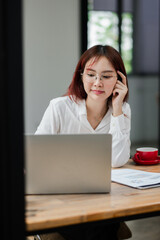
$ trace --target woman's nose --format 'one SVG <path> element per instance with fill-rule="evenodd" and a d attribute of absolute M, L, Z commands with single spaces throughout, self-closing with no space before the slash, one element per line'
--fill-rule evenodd
<path fill-rule="evenodd" d="M 96 85 L 101 86 L 102 86 L 103 82 L 102 84 L 101 77 L 97 76 L 96 76 L 94 84 L 94 85 L 98 86 Z"/>

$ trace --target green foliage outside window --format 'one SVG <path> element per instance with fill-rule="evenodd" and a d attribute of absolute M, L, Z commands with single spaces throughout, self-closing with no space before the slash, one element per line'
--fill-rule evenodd
<path fill-rule="evenodd" d="M 133 23 L 132 14 L 128 13 L 123 13 L 122 16 L 122 38 L 121 49 L 121 53 L 126 69 L 127 73 L 131 73 L 132 71 L 132 66 L 133 48 L 133 40 L 132 36 L 133 32 Z"/>
<path fill-rule="evenodd" d="M 94 45 L 98 44 L 107 45 L 105 44 L 110 45 L 118 50 L 118 17 L 117 13 L 106 11 L 95 11 L 89 10 L 88 13 L 88 48 Z M 131 73 L 132 71 L 132 53 L 133 49 L 132 34 L 132 14 L 128 13 L 123 13 L 122 16 L 122 35 L 121 56 L 122 56 L 126 69 L 127 73 Z"/>

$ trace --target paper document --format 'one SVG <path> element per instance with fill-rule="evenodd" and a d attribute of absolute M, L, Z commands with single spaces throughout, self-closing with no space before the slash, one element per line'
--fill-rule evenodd
<path fill-rule="evenodd" d="M 160 173 L 147 172 L 139 170 L 129 169 L 113 169 L 111 173 L 111 180 L 118 183 L 132 187 L 140 189 L 144 189 L 148 188 L 159 187 L 160 185 Z"/>

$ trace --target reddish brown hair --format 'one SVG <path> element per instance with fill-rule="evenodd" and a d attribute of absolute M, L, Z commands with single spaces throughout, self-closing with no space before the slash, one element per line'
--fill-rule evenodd
<path fill-rule="evenodd" d="M 128 88 L 128 83 L 127 76 L 123 61 L 118 51 L 113 48 L 113 47 L 106 45 L 104 46 L 100 45 L 96 45 L 92 47 L 84 52 L 81 57 L 76 67 L 71 84 L 70 85 L 68 88 L 66 95 L 70 96 L 74 96 L 77 100 L 77 98 L 82 99 L 86 99 L 87 97 L 87 95 L 84 89 L 82 80 L 81 75 L 83 72 L 86 64 L 91 58 L 96 57 L 96 59 L 98 59 L 103 56 L 107 58 L 110 62 L 116 71 L 118 70 L 124 74 L 126 76 L 127 86 Z M 128 97 L 128 92 L 127 95 L 125 97 L 124 101 L 126 101 Z M 119 75 L 118 79 L 121 81 L 122 81 Z M 112 95 L 108 98 L 111 99 Z"/>

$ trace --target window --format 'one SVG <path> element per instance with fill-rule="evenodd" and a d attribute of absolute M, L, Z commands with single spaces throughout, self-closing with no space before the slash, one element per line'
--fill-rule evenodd
<path fill-rule="evenodd" d="M 110 45 L 116 49 L 119 50 L 119 31 L 118 26 L 119 20 L 118 15 L 116 12 L 108 11 L 97 11 L 93 10 L 91 2 L 88 5 L 88 42 L 87 47 L 89 48 L 94 45 L 98 44 L 107 45 L 105 44 Z M 132 13 L 128 13 L 124 12 L 126 13 L 122 13 L 122 17 L 121 34 L 122 37 L 121 42 L 121 55 L 125 65 L 127 73 L 131 73 L 132 72 L 132 68 L 133 46 L 133 42 L 132 38 L 133 30 L 133 20 Z"/>

